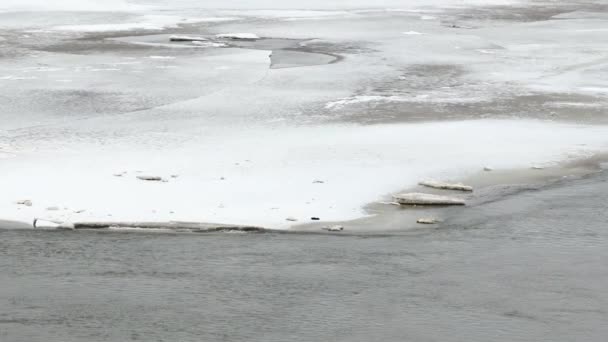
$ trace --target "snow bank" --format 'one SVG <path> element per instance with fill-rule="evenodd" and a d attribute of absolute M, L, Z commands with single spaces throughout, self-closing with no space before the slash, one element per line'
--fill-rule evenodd
<path fill-rule="evenodd" d="M 546 165 L 559 160 L 585 156 L 608 147 L 608 127 L 574 125 L 522 120 L 476 120 L 478 121 L 382 125 L 372 126 L 336 125 L 282 128 L 258 127 L 206 127 L 179 146 L 162 144 L 162 136 L 151 134 L 148 138 L 157 144 L 148 146 L 135 142 L 93 146 L 89 145 L 71 146 L 70 150 L 46 152 L 41 150 L 2 161 L 3 176 L 0 180 L 3 196 L 0 206 L 1 218 L 29 222 L 34 218 L 78 222 L 89 220 L 154 221 L 181 220 L 253 225 L 271 228 L 283 228 L 292 224 L 286 217 L 297 219 L 299 223 L 309 222 L 312 217 L 319 217 L 321 221 L 338 221 L 365 216 L 362 207 L 371 202 L 381 200 L 400 190 L 415 186 L 421 178 L 456 179 L 470 175 L 489 165 L 499 168 L 529 168 L 536 163 Z M 166 175 L 179 173 L 180 177 L 167 182 L 143 182 L 133 177 L 114 177 L 115 170 L 140 171 L 147 174 Z M 33 207 L 17 206 L 14 201 L 25 198 L 32 199 Z M 49 212 L 43 209 L 51 205 L 69 209 Z M 86 209 L 86 212 L 75 214 L 73 208 Z M 313 184 L 314 179 L 323 179 L 324 183 Z M 144 139 L 144 132 L 133 139 Z"/>

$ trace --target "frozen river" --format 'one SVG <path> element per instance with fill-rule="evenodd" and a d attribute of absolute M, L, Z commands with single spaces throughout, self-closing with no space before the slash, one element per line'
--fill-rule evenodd
<path fill-rule="evenodd" d="M 408 2 L 405 6 L 391 0 L 367 6 L 361 1 L 301 5 L 292 1 L 275 8 L 268 2 L 207 3 L 199 7 L 196 2 L 109 2 L 102 7 L 81 8 L 85 3 L 58 2 L 51 5 L 26 1 L 0 6 L 0 105 L 3 109 L 0 130 L 2 218 L 26 222 L 39 218 L 66 221 L 202 221 L 284 228 L 310 221 L 311 216 L 326 222 L 350 220 L 370 215 L 363 207 L 371 203 L 390 201 L 390 195 L 428 178 L 458 180 L 473 177 L 486 166 L 505 171 L 541 166 L 545 168 L 603 153 L 608 145 L 605 111 L 608 93 L 606 11 L 599 2 L 547 4 L 536 2 Z M 254 41 L 225 40 L 216 34 L 249 32 L 262 38 Z M 170 42 L 171 35 L 187 35 L 209 40 L 205 42 Z M 155 183 L 140 181 L 137 176 L 162 177 L 166 182 Z M 32 207 L 14 204 L 26 200 L 33 202 Z"/>
<path fill-rule="evenodd" d="M 608 6 L 602 1 L 381 0 L 305 1 L 81 0 L 1 0 L 0 15 L 0 341 L 316 341 L 605 341 L 608 331 L 606 207 L 608 131 Z M 30 229 L 34 219 L 62 222 L 206 222 L 280 229 L 262 233 L 237 233 L 42 231 Z M 476 191 L 457 194 L 468 205 L 456 208 L 402 208 L 392 204 L 391 195 L 406 190 L 423 191 L 417 184 L 426 179 L 470 183 Z M 442 221 L 433 227 L 415 223 L 422 216 Z M 333 234 L 319 228 L 338 223 L 346 230 Z"/>

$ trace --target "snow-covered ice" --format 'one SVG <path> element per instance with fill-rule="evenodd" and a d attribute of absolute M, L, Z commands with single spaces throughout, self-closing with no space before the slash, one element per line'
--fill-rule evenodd
<path fill-rule="evenodd" d="M 71 210 L 48 213 L 43 209 L 48 205 L 59 204 L 68 208 L 87 208 L 86 212 L 79 215 L 79 219 L 101 220 L 111 214 L 113 218 L 124 221 L 161 220 L 174 219 L 260 225 L 276 228 L 289 226 L 284 217 L 292 217 L 305 222 L 312 216 L 331 221 L 351 219 L 365 215 L 362 208 L 365 204 L 379 200 L 392 192 L 414 186 L 422 177 L 455 178 L 469 176 L 488 163 L 500 169 L 525 168 L 535 163 L 551 163 L 570 158 L 587 156 L 608 147 L 608 128 L 567 124 L 553 124 L 536 121 L 482 120 L 478 121 L 365 126 L 349 125 L 327 125 L 311 127 L 264 127 L 202 128 L 195 140 L 173 146 L 143 146 L 129 139 L 105 145 L 72 145 L 69 151 L 45 151 L 21 153 L 21 157 L 3 161 L 4 169 L 0 184 L 4 194 L 1 208 L 7 219 L 27 221 L 33 217 L 46 217 L 54 219 L 69 219 L 74 216 Z M 169 182 L 143 182 L 131 177 L 114 177 L 115 169 L 142 170 L 149 174 L 166 176 L 179 171 L 180 177 Z M 36 205 L 17 211 L 14 201 L 20 198 L 31 198 Z M 141 132 L 150 138 L 162 138 L 163 134 Z M 311 184 L 314 178 L 324 178 L 324 184 Z"/>
<path fill-rule="evenodd" d="M 608 149 L 608 121 L 605 115 L 608 94 L 606 17 L 588 11 L 551 18 L 567 5 L 555 4 L 550 11 L 526 1 L 517 1 L 521 7 L 489 6 L 516 3 L 507 1 L 379 1 L 311 2 L 302 10 L 301 2 L 241 1 L 157 1 L 151 0 L 98 2 L 30 0 L 0 3 L 0 105 L 3 109 L 0 126 L 0 219 L 30 221 L 35 217 L 55 221 L 91 220 L 144 221 L 184 220 L 246 224 L 278 228 L 309 222 L 312 216 L 324 221 L 348 220 L 368 215 L 363 206 L 415 186 L 422 179 L 459 180 L 482 170 L 487 164 L 498 170 L 555 164 L 561 161 L 591 156 Z M 208 37 L 211 42 L 174 44 L 169 36 Z M 228 32 L 256 32 L 231 39 L 213 42 Z M 162 181 L 148 182 L 136 178 L 150 174 Z M 14 204 L 24 198 L 32 201 L 32 207 Z M 34 8 L 54 13 L 22 12 Z M 63 10 L 83 11 L 77 16 Z"/>
<path fill-rule="evenodd" d="M 162 30 L 168 28 L 175 28 L 180 25 L 210 22 L 223 22 L 237 20 L 237 18 L 229 17 L 184 17 L 173 15 L 145 15 L 135 18 L 135 22 L 125 23 L 102 24 L 76 25 L 65 25 L 52 27 L 52 30 L 61 31 L 86 32 L 105 32 L 118 31 L 141 30 Z"/>

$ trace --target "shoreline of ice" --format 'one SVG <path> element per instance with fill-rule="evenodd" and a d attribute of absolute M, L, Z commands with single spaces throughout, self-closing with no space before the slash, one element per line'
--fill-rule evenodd
<path fill-rule="evenodd" d="M 4 161 L 4 176 L 0 181 L 0 185 L 4 190 L 4 199 L 0 206 L 4 219 L 29 222 L 35 218 L 76 221 L 118 220 L 123 221 L 171 221 L 222 222 L 285 229 L 295 224 L 285 219 L 294 216 L 299 224 L 309 222 L 311 217 L 319 217 L 323 222 L 352 220 L 368 215 L 363 208 L 389 194 L 416 184 L 421 180 L 430 177 L 446 180 L 460 179 L 489 165 L 497 169 L 526 168 L 539 164 L 549 165 L 567 159 L 583 158 L 606 150 L 608 146 L 608 127 L 550 123 L 525 120 L 477 120 L 437 123 L 416 123 L 368 126 L 346 125 L 328 125 L 315 127 L 271 129 L 257 128 L 208 131 L 206 135 L 185 145 L 163 149 L 121 143 L 121 153 L 115 154 L 116 146 L 73 146 L 69 152 L 46 155 L 44 151 L 23 153 Z M 168 182 L 146 182 L 136 179 L 139 174 L 151 174 L 166 178 Z M 18 206 L 14 201 L 28 199 L 34 203 L 31 207 Z M 123 177 L 113 176 L 117 171 L 127 171 Z M 47 211 L 50 206 L 60 207 L 58 211 Z M 168 178 L 172 174 L 179 174 L 179 178 Z"/>
<path fill-rule="evenodd" d="M 353 219 L 338 221 L 316 221 L 300 222 L 291 216 L 285 219 L 291 223 L 289 227 L 272 228 L 255 225 L 211 222 L 207 221 L 184 221 L 180 220 L 160 221 L 124 221 L 108 219 L 104 221 L 85 220 L 81 221 L 61 220 L 45 221 L 51 225 L 36 224 L 36 220 L 42 223 L 45 219 L 34 218 L 35 223 L 0 219 L 0 229 L 76 230 L 139 233 L 308 233 L 327 231 L 333 231 L 330 227 L 339 227 L 338 231 L 346 230 L 353 233 L 372 233 L 376 231 L 404 231 L 420 228 L 420 221 L 430 220 L 434 223 L 449 223 L 451 216 L 458 213 L 448 210 L 450 206 L 413 206 L 402 203 L 377 201 L 364 206 L 368 215 Z M 502 169 L 496 170 L 488 168 L 468 176 L 466 180 L 480 186 L 481 194 L 472 195 L 472 193 L 462 195 L 461 191 L 453 191 L 447 189 L 409 188 L 404 191 L 424 191 L 425 196 L 446 196 L 463 200 L 464 207 L 457 209 L 461 211 L 467 211 L 469 206 L 477 207 L 484 204 L 493 202 L 526 190 L 539 190 L 565 184 L 585 178 L 607 169 L 607 153 L 599 153 L 592 156 L 563 162 L 540 168 L 516 169 Z M 408 211 L 395 210 L 395 205 L 408 208 Z M 416 218 L 430 215 L 437 218 Z"/>

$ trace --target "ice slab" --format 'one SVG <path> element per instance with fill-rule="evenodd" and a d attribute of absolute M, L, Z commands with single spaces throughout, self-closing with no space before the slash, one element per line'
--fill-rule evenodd
<path fill-rule="evenodd" d="M 473 191 L 473 187 L 469 186 L 459 183 L 449 183 L 440 181 L 432 180 L 427 180 L 419 183 L 419 185 L 421 185 L 427 187 L 446 190 L 469 191 Z"/>
<path fill-rule="evenodd" d="M 256 40 L 261 38 L 256 34 L 252 33 L 224 33 L 222 34 L 217 34 L 216 37 L 219 38 L 225 39 L 242 40 Z"/>
<path fill-rule="evenodd" d="M 395 195 L 393 196 L 396 202 L 402 205 L 465 205 L 465 200 L 460 198 L 438 195 L 422 193 L 404 193 Z"/>

